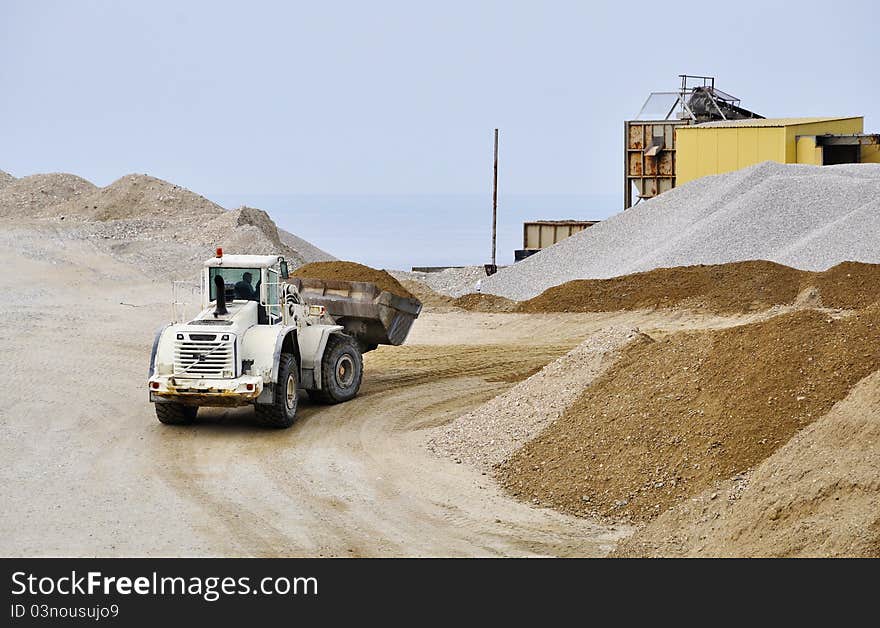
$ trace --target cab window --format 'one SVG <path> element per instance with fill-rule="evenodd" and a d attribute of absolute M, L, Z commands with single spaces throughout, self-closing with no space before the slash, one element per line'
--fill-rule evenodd
<path fill-rule="evenodd" d="M 210 301 L 216 301 L 216 286 L 214 282 L 215 277 L 219 275 L 224 279 L 227 300 L 248 300 L 259 301 L 259 291 L 260 269 L 248 268 L 218 267 L 210 267 L 209 272 L 209 287 Z"/>

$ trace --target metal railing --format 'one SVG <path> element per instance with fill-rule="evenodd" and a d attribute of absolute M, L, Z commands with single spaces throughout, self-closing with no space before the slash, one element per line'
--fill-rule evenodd
<path fill-rule="evenodd" d="M 273 315 L 281 319 L 283 318 L 283 313 L 284 303 L 281 297 L 283 284 L 279 282 L 274 283 L 267 283 L 266 286 L 267 302 L 270 289 L 274 285 L 277 302 L 273 304 L 260 302 L 260 307 L 264 307 L 266 312 L 267 320 L 271 320 Z"/>
<path fill-rule="evenodd" d="M 202 297 L 202 289 L 201 282 L 197 281 L 172 281 L 171 319 L 172 323 L 186 322 L 188 318 L 187 313 L 194 304 L 196 313 L 201 307 Z"/>

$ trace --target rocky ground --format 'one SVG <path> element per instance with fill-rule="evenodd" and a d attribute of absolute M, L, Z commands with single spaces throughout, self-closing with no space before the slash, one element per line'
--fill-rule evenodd
<path fill-rule="evenodd" d="M 128 175 L 102 189 L 70 174 L 16 178 L 0 172 L 0 277 L 3 355 L 14 356 L 0 367 L 6 385 L 0 393 L 0 483 L 5 489 L 0 531 L 1 555 L 288 556 L 637 556 L 879 556 L 880 552 L 877 404 L 880 363 L 880 266 L 846 261 L 825 270 L 800 270 L 763 260 L 654 270 L 634 275 L 561 283 L 523 303 L 473 290 L 486 279 L 480 266 L 427 273 L 385 272 L 327 259 L 331 256 L 277 227 L 267 214 L 251 207 L 228 211 L 192 192 L 146 175 Z M 282 252 L 295 264 L 313 262 L 337 278 L 366 278 L 425 301 L 407 344 L 369 352 L 362 394 L 351 402 L 327 408 L 302 400 L 300 419 L 291 430 L 270 433 L 256 425 L 250 409 L 201 411 L 196 425 L 178 429 L 158 424 L 146 398 L 144 369 L 154 329 L 168 318 L 169 279 L 193 276 L 218 243 L 229 252 Z M 710 209 L 733 214 L 755 186 L 783 186 L 764 166 L 721 180 L 727 187 Z M 822 183 L 849 191 L 854 178 L 873 186 L 871 172 L 831 169 L 842 179 Z M 807 254 L 800 239 L 790 255 Z"/>

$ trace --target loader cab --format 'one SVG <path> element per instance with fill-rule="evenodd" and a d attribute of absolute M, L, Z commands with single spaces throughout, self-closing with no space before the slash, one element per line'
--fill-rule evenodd
<path fill-rule="evenodd" d="M 222 277 L 225 290 L 226 303 L 241 306 L 254 301 L 257 306 L 257 323 L 263 325 L 279 324 L 283 322 L 282 286 L 280 282 L 288 277 L 287 264 L 283 257 L 267 255 L 223 255 L 222 249 L 218 249 L 216 256 L 205 262 L 202 280 L 203 308 L 209 308 L 215 305 L 217 300 L 217 284 L 216 277 Z"/>

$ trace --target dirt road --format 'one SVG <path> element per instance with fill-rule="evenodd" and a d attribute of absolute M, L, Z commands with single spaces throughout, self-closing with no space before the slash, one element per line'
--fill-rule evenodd
<path fill-rule="evenodd" d="M 601 556 L 631 531 L 520 504 L 499 491 L 489 477 L 467 466 L 432 456 L 424 447 L 431 429 L 481 404 L 561 354 L 602 326 L 621 323 L 651 331 L 733 324 L 734 320 L 677 314 L 630 313 L 587 315 L 425 314 L 419 320 L 406 347 L 381 349 L 367 356 L 365 382 L 359 398 L 338 406 L 316 406 L 303 399 L 300 418 L 291 430 L 269 431 L 255 425 L 249 409 L 201 411 L 197 425 L 178 428 L 157 423 L 145 387 L 149 349 L 155 329 L 169 316 L 170 285 L 145 276 L 89 243 L 69 239 L 60 227 L 0 225 L 0 346 L 2 350 L 0 402 L 0 490 L 4 507 L 0 513 L 0 555 L 163 556 Z"/>

